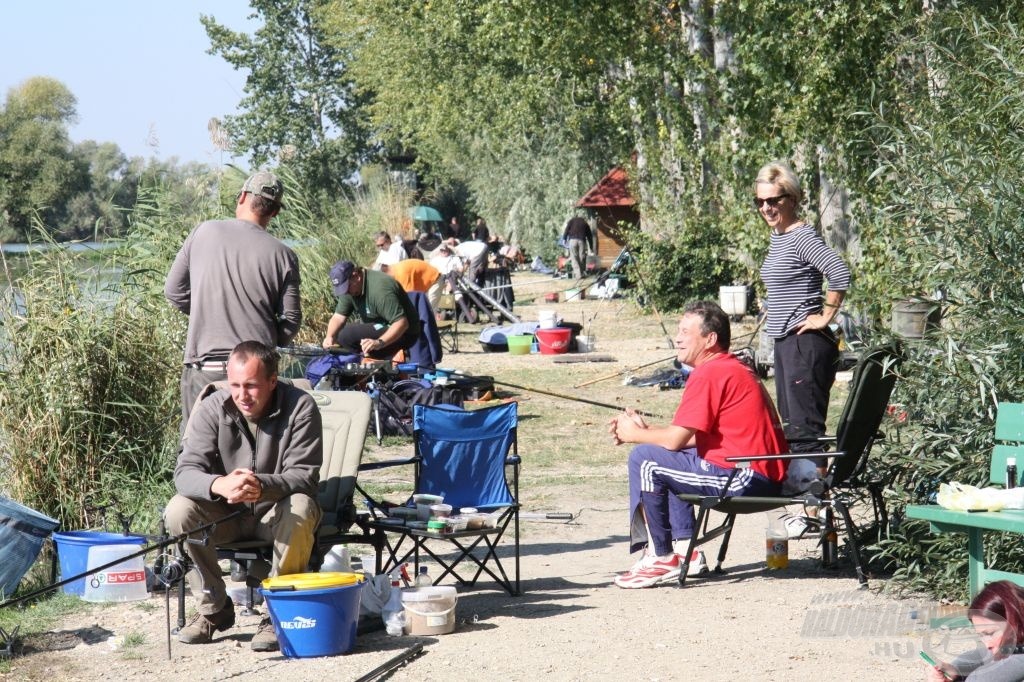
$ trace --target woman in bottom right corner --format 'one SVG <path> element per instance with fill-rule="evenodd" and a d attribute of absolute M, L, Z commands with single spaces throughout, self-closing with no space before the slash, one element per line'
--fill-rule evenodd
<path fill-rule="evenodd" d="M 1024 680 L 1024 589 L 1008 581 L 999 581 L 987 584 L 969 604 L 968 616 L 980 641 L 980 646 L 959 656 L 949 664 L 941 663 L 929 668 L 926 679 L 930 682 L 941 682 L 951 680 L 964 680 L 968 682 L 1019 682 Z"/>

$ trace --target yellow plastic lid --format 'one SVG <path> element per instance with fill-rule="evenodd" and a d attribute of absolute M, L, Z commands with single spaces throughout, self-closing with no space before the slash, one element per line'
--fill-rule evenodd
<path fill-rule="evenodd" d="M 301 590 L 323 589 L 337 587 L 348 586 L 365 580 L 365 575 L 361 573 L 343 572 L 322 572 L 320 573 L 307 573 L 278 576 L 265 579 L 262 583 L 262 588 L 270 590 L 282 590 L 286 589 Z"/>

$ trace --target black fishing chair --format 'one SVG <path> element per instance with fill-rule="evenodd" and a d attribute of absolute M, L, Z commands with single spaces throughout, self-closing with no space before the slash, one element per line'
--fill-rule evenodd
<path fill-rule="evenodd" d="M 366 393 L 355 391 L 310 391 L 321 413 L 323 441 L 323 460 L 320 470 L 318 502 L 323 512 L 309 565 L 315 570 L 320 566 L 327 551 L 338 544 L 370 544 L 380 553 L 384 540 L 381 534 L 368 526 L 368 515 L 358 513 L 354 501 L 354 492 L 372 407 L 372 400 Z M 217 546 L 218 557 L 236 562 L 241 570 L 232 576 L 245 581 L 247 588 L 244 616 L 256 613 L 253 607 L 254 590 L 259 584 L 258 578 L 249 574 L 254 562 L 272 562 L 273 544 L 260 540 L 247 540 Z M 179 591 L 179 625 L 184 623 L 184 589 Z M 206 387 L 199 401 L 227 383 L 218 382 Z M 308 390 L 308 382 L 296 380 L 295 384 Z"/>
<path fill-rule="evenodd" d="M 818 536 L 822 549 L 822 564 L 829 567 L 836 561 L 838 532 L 844 532 L 859 583 L 864 586 L 867 581 L 859 549 L 865 542 L 887 529 L 888 517 L 882 492 L 884 481 L 872 477 L 866 466 L 874 440 L 884 436 L 878 430 L 887 409 L 902 357 L 898 346 L 888 345 L 864 350 L 853 371 L 849 394 L 839 421 L 836 435 L 816 440 L 824 446 L 835 443 L 835 452 L 801 453 L 774 456 L 732 457 L 726 458 L 741 468 L 756 460 L 826 457 L 831 459 L 826 475 L 811 481 L 806 490 L 798 494 L 768 497 L 686 494 L 677 494 L 678 498 L 694 505 L 696 515 L 695 532 L 684 555 L 679 580 L 680 587 L 685 585 L 690 558 L 695 548 L 722 536 L 715 572 L 721 573 L 736 515 L 764 512 L 790 505 L 822 508 L 824 518 L 806 518 L 807 527 L 802 536 Z M 872 502 L 873 519 L 871 525 L 859 529 L 853 520 L 848 507 L 866 495 Z M 708 528 L 711 510 L 724 514 L 724 519 L 719 525 Z"/>
<path fill-rule="evenodd" d="M 381 518 L 369 525 L 384 532 L 387 557 L 377 556 L 384 570 L 404 564 L 411 558 L 417 571 L 421 551 L 431 557 L 443 569 L 433 578 L 436 585 L 450 575 L 463 585 L 473 586 L 485 572 L 512 596 L 520 593 L 518 476 L 520 461 L 517 451 L 517 407 L 515 402 L 471 411 L 448 405 L 430 406 L 416 405 L 414 409 L 414 457 L 401 460 L 363 464 L 361 471 L 414 464 L 414 494 L 441 495 L 456 515 L 461 508 L 471 507 L 490 515 L 488 524 L 441 533 L 407 525 L 398 518 Z M 510 527 L 514 545 L 514 571 L 510 579 L 497 552 L 498 545 Z M 372 499 L 367 495 L 373 511 L 385 517 L 395 507 Z M 476 567 L 472 577 L 465 577 L 457 571 L 464 560 Z M 455 557 L 433 550 L 428 542 L 443 541 Z"/>

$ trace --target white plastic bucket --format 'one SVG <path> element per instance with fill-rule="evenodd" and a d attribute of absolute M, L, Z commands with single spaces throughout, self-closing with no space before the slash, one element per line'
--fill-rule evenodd
<path fill-rule="evenodd" d="M 148 595 L 143 557 L 137 556 L 86 577 L 83 600 L 93 602 L 119 602 L 148 599 Z M 139 551 L 141 546 L 134 544 L 119 544 L 115 545 L 95 545 L 88 549 L 88 570 L 94 569 L 130 555 Z"/>
<path fill-rule="evenodd" d="M 539 325 L 541 329 L 551 329 L 557 327 L 558 323 L 556 311 L 550 310 L 539 310 L 538 315 Z"/>
<path fill-rule="evenodd" d="M 595 337 L 586 335 L 577 336 L 577 352 L 582 353 L 593 352 L 595 345 Z"/>
<path fill-rule="evenodd" d="M 457 601 L 456 589 L 451 586 L 431 586 L 403 590 L 402 599 L 405 611 L 406 634 L 418 636 L 448 634 L 455 629 L 455 612 Z"/>
<path fill-rule="evenodd" d="M 747 307 L 747 289 L 746 285 L 741 285 L 737 286 L 720 286 L 720 306 L 727 315 L 734 316 L 742 316 L 746 313 Z"/>

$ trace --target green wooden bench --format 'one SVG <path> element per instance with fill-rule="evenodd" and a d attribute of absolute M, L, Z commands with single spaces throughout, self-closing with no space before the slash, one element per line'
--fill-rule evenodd
<path fill-rule="evenodd" d="M 992 531 L 1024 534 L 1024 510 L 1005 510 L 993 512 L 974 512 L 947 510 L 938 505 L 911 505 L 906 508 L 907 517 L 929 521 L 933 532 L 966 533 L 968 538 L 969 593 L 972 599 L 986 583 L 1001 580 L 1008 580 L 1024 587 L 1024 574 L 1002 571 L 985 566 L 984 531 Z M 1024 403 L 999 403 L 995 428 L 995 438 L 997 442 L 993 450 L 990 465 L 990 483 L 1000 485 L 1005 483 L 1007 457 L 1015 457 L 1019 467 L 1024 467 Z"/>

